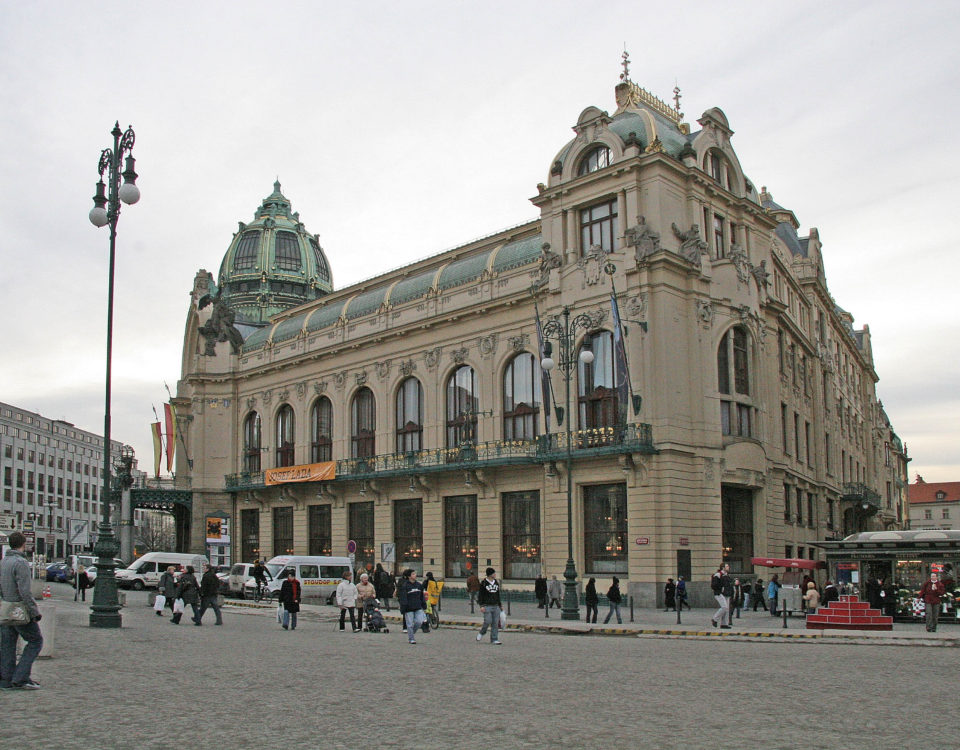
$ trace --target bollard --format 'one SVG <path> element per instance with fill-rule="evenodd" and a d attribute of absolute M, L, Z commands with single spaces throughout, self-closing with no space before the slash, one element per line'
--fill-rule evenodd
<path fill-rule="evenodd" d="M 787 619 L 787 607 L 785 599 L 782 603 L 783 624 L 783 628 L 788 628 Z"/>
<path fill-rule="evenodd" d="M 682 597 L 677 596 L 675 600 L 675 607 L 677 616 L 677 620 L 676 624 L 681 626 L 681 622 L 682 602 L 683 602 Z"/>
<path fill-rule="evenodd" d="M 630 622 L 633 623 L 634 621 L 634 599 L 632 595 L 629 596 L 630 616 Z"/>
<path fill-rule="evenodd" d="M 550 616 L 549 611 L 549 606 L 545 606 L 544 608 L 545 612 L 545 618 L 549 619 Z"/>
<path fill-rule="evenodd" d="M 512 615 L 511 610 L 511 601 L 509 591 L 505 591 L 506 598 L 507 602 L 507 615 L 510 616 Z"/>

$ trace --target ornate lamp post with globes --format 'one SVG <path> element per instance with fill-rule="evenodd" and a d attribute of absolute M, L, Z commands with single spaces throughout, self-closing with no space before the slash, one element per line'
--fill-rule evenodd
<path fill-rule="evenodd" d="M 577 357 L 574 352 L 578 329 L 588 332 L 596 326 L 586 313 L 578 314 L 571 320 L 569 307 L 564 306 L 561 317 L 554 317 L 546 322 L 542 328 L 544 356 L 540 365 L 547 373 L 559 366 L 565 381 L 565 409 L 554 406 L 558 424 L 562 424 L 566 414 L 566 427 L 565 431 L 566 447 L 565 471 L 566 475 L 568 556 L 564 573 L 565 587 L 561 618 L 565 620 L 579 620 L 580 610 L 576 584 L 577 574 L 573 554 L 572 509 L 573 505 L 572 476 L 572 443 L 570 405 L 570 390 L 573 371 L 578 362 L 589 365 L 595 359 L 591 349 L 583 348 Z M 549 339 L 557 340 L 559 347 L 559 360 L 552 359 L 552 345 Z"/>
<path fill-rule="evenodd" d="M 91 627 L 119 628 L 122 622 L 115 573 L 115 557 L 118 546 L 110 520 L 111 480 L 111 381 L 115 251 L 117 227 L 120 211 L 120 203 L 134 204 L 140 199 L 140 191 L 136 184 L 135 160 L 131 154 L 136 139 L 132 126 L 122 133 L 118 121 L 112 131 L 113 147 L 102 150 L 99 163 L 100 179 L 96 186 L 95 205 L 88 215 L 90 220 L 96 227 L 110 226 L 110 250 L 109 257 L 104 434 L 101 497 L 102 517 L 95 552 L 98 556 L 96 580 L 90 622 Z M 121 175 L 121 162 L 126 155 L 124 170 Z"/>

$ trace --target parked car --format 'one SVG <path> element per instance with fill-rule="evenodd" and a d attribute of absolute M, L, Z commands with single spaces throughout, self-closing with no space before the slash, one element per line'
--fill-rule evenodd
<path fill-rule="evenodd" d="M 69 565 L 65 562 L 56 562 L 47 566 L 46 571 L 46 581 L 51 582 L 67 582 L 68 580 Z"/>

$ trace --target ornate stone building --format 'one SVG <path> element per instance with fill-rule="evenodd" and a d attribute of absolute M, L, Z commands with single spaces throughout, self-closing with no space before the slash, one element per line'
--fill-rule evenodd
<path fill-rule="evenodd" d="M 217 277 L 199 272 L 189 313 L 177 402 L 187 448 L 179 472 L 192 474 L 195 525 L 215 510 L 233 518 L 233 559 L 244 560 L 287 552 L 345 554 L 348 539 L 356 541 L 358 564 L 376 564 L 396 544 L 396 568 L 411 566 L 455 582 L 491 563 L 511 587 L 528 587 L 538 571 L 561 575 L 567 555 L 567 445 L 571 454 L 573 552 L 580 577 L 621 578 L 641 605 L 653 605 L 667 576 L 685 575 L 696 598 L 707 596 L 709 575 L 722 560 L 749 577 L 752 555 L 815 556 L 810 541 L 899 524 L 907 458 L 877 400 L 869 330 L 836 305 L 826 285 L 821 241 L 815 228 L 801 237 L 798 219 L 743 173 L 731 140 L 733 131 L 721 109 L 706 110 L 692 130 L 678 110 L 633 84 L 625 67 L 612 115 L 594 106 L 583 110 L 532 199 L 540 218 L 349 287 L 334 290 L 326 257 L 276 185 L 250 225 L 240 225 Z M 567 308 L 576 325 L 569 358 L 570 407 L 565 409 L 565 369 L 552 369 L 552 406 L 541 376 L 535 309 L 548 330 Z M 896 506 L 880 501 L 888 481 L 900 490 Z M 619 380 L 621 340 L 629 368 L 629 389 Z M 610 304 L 615 291 L 625 336 L 620 336 Z M 579 349 L 590 348 L 592 363 L 574 362 Z M 552 343 L 558 365 L 564 353 L 559 340 Z"/>

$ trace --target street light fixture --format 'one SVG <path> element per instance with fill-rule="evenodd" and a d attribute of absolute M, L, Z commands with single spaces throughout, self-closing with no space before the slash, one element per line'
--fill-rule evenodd
<path fill-rule="evenodd" d="M 565 587 L 561 618 L 565 620 L 579 620 L 580 614 L 579 600 L 576 585 L 577 574 L 573 554 L 572 513 L 573 502 L 572 477 L 572 442 L 570 408 L 570 390 L 573 371 L 577 363 L 589 364 L 594 361 L 594 353 L 588 348 L 582 348 L 578 356 L 574 356 L 577 330 L 588 332 L 596 326 L 590 316 L 584 313 L 579 314 L 571 320 L 569 307 L 564 306 L 561 318 L 555 317 L 546 322 L 542 329 L 543 338 L 557 341 L 559 348 L 559 357 L 556 361 L 552 356 L 552 343 L 548 340 L 544 341 L 541 366 L 547 373 L 557 368 L 562 372 L 565 382 L 565 406 L 562 410 L 554 404 L 558 425 L 562 424 L 566 413 L 566 426 L 565 430 L 566 444 L 565 468 L 567 487 L 567 526 L 568 556 L 564 573 Z"/>
<path fill-rule="evenodd" d="M 136 184 L 135 161 L 131 153 L 135 140 L 135 134 L 131 126 L 123 133 L 117 121 L 112 132 L 114 147 L 102 150 L 99 163 L 100 179 L 97 183 L 93 209 L 89 213 L 90 222 L 98 227 L 110 226 L 110 243 L 108 285 L 104 434 L 101 500 L 102 517 L 95 552 L 98 557 L 96 578 L 90 622 L 91 627 L 119 628 L 122 623 L 115 573 L 114 557 L 119 549 L 110 520 L 111 478 L 111 387 L 113 308 L 116 235 L 121 201 L 132 205 L 140 199 L 140 192 Z M 126 157 L 125 168 L 121 175 L 121 161 Z"/>

